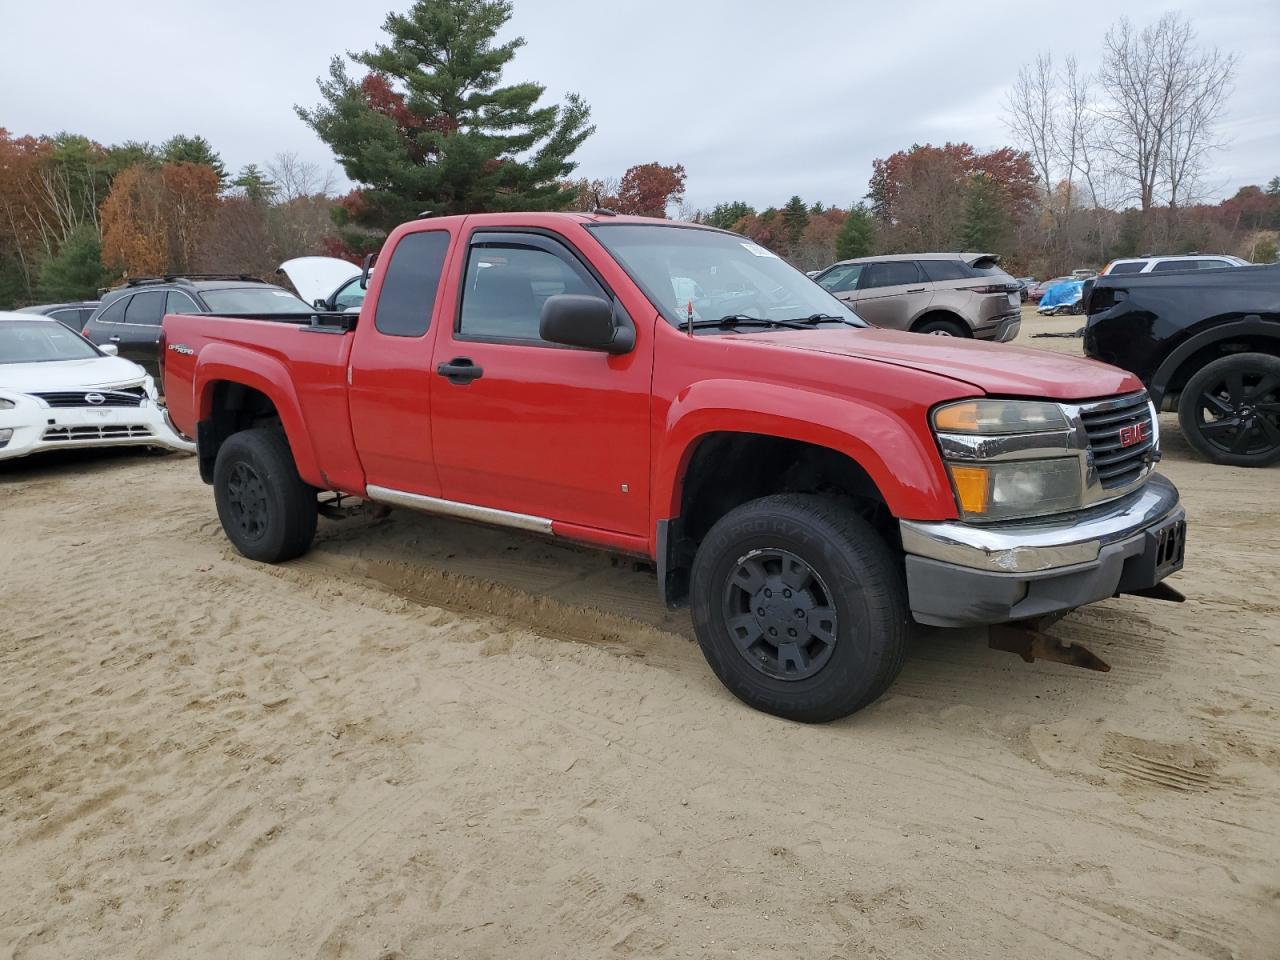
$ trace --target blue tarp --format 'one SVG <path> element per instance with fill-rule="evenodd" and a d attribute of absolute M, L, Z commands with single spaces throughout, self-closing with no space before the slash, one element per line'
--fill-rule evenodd
<path fill-rule="evenodd" d="M 1081 299 L 1084 280 L 1072 280 L 1062 282 L 1049 287 L 1041 299 L 1039 304 L 1040 308 L 1067 306 L 1075 305 Z"/>

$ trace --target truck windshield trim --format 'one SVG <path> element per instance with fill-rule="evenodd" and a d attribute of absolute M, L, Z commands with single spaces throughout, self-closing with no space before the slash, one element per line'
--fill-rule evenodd
<path fill-rule="evenodd" d="M 696 329 L 723 330 L 715 321 L 729 314 L 776 324 L 772 329 L 783 329 L 798 318 L 813 318 L 812 327 L 828 322 L 865 328 L 866 324 L 843 303 L 778 256 L 740 235 L 718 230 L 678 224 L 595 223 L 586 227 L 673 327 L 682 327 L 692 317 Z"/>

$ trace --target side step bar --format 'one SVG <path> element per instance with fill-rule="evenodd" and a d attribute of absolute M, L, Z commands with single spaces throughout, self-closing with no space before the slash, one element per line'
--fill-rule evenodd
<path fill-rule="evenodd" d="M 376 502 L 413 509 L 428 513 L 518 529 L 544 534 L 553 535 L 552 519 L 523 514 L 417 494 L 374 485 L 367 485 L 367 496 Z"/>

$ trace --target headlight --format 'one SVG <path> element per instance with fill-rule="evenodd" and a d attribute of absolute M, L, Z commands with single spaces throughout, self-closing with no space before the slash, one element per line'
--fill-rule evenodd
<path fill-rule="evenodd" d="M 959 402 L 938 408 L 934 413 L 934 426 L 940 432 L 948 432 L 982 434 L 1004 434 L 1038 432 L 1067 429 L 1069 425 L 1062 408 L 1055 403 L 1039 401 L 985 399 Z"/>
<path fill-rule="evenodd" d="M 12 409 L 16 406 L 14 402 L 0 397 L 0 410 Z"/>
<path fill-rule="evenodd" d="M 1049 401 L 982 399 L 949 404 L 936 409 L 933 414 L 934 427 L 963 519 L 979 521 L 1010 520 L 1065 512 L 1082 507 L 1084 490 L 1080 453 L 1072 447 L 1072 426 L 1063 408 Z"/>
<path fill-rule="evenodd" d="M 966 519 L 999 520 L 1066 512 L 1081 506 L 1082 487 L 1079 460 L 1074 457 L 1034 460 L 1013 460 L 980 464 L 949 463 L 948 467 L 959 505 Z"/>

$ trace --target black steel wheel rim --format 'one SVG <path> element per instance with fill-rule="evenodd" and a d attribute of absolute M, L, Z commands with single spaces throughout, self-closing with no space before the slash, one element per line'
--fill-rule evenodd
<path fill-rule="evenodd" d="M 834 596 L 814 567 L 794 554 L 781 549 L 761 549 L 739 558 L 730 570 L 723 594 L 723 613 L 729 636 L 739 654 L 756 670 L 773 679 L 795 681 L 811 678 L 829 662 L 839 636 Z"/>
<path fill-rule="evenodd" d="M 1237 455 L 1255 455 L 1268 453 L 1280 448 L 1280 376 L 1256 369 L 1229 372 L 1221 379 L 1206 386 L 1196 399 L 1196 424 L 1206 443 L 1225 453 Z"/>
<path fill-rule="evenodd" d="M 269 518 L 269 510 L 265 485 L 256 470 L 246 462 L 238 462 L 231 468 L 227 482 L 227 499 L 231 512 L 233 522 L 244 537 L 250 540 L 260 539 L 265 533 Z"/>

